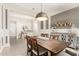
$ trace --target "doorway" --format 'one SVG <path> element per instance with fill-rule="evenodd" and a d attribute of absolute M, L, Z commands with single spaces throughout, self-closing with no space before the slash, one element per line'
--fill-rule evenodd
<path fill-rule="evenodd" d="M 12 45 L 16 43 L 17 37 L 17 25 L 16 21 L 10 21 L 9 30 L 10 41 L 10 45 Z"/>

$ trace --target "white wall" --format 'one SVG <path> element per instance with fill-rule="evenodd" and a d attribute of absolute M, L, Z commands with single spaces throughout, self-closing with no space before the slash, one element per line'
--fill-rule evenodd
<path fill-rule="evenodd" d="M 27 18 L 27 15 L 15 13 L 14 11 L 14 13 L 9 11 L 9 25 L 11 21 L 12 22 L 13 21 L 14 22 L 15 21 L 17 25 L 16 24 L 17 30 L 17 35 L 19 35 L 19 34 L 22 30 L 23 26 L 27 26 L 28 28 L 28 30 L 33 30 L 32 26 L 33 28 L 33 21 L 31 19 L 25 18 L 23 17 L 26 16 Z M 15 15 L 17 16 L 14 16 Z"/>
<path fill-rule="evenodd" d="M 9 28 L 10 28 L 10 22 L 16 22 L 16 27 L 17 27 L 17 36 L 20 33 L 20 31 L 22 31 L 22 28 L 25 25 L 28 27 L 29 30 L 33 30 L 33 20 L 35 19 L 31 16 L 28 15 L 27 13 L 25 14 L 25 12 L 27 12 L 27 11 L 25 11 L 22 8 L 19 8 L 15 6 L 15 7 L 11 6 L 11 5 L 6 5 L 6 4 L 3 4 L 3 6 L 4 8 L 3 8 L 3 19 L 2 19 L 2 9 L 1 8 L 3 7 L 0 5 L 0 53 L 4 47 L 9 46 L 10 47 L 10 44 L 9 43 L 10 43 L 10 39 L 9 39 L 10 37 L 9 37 L 11 33 L 9 32 Z M 8 28 L 6 29 L 6 13 L 5 13 L 5 10 L 7 9 L 7 12 L 8 14 L 7 14 L 7 22 L 8 22 L 7 24 L 8 24 Z M 6 36 L 8 40 L 7 41 L 8 43 L 6 43 Z M 3 20 L 3 28 L 2 28 L 2 20 Z M 11 30 L 14 30 L 14 28 L 11 27 L 12 29 Z M 2 44 L 3 43 L 3 45 Z M 10 7 L 9 7 L 10 6 Z M 16 8 L 15 7 L 16 7 Z M 19 12 L 18 11 L 19 11 Z M 3 34 L 3 35 L 2 34 Z M 2 36 L 1 35 L 2 35 Z M 3 38 L 3 39 L 2 39 Z M 3 41 L 3 42 L 2 42 Z"/>
<path fill-rule="evenodd" d="M 1 49 L 2 41 L 2 33 L 1 35 L 2 29 L 1 30 L 2 25 L 1 14 L 1 4 L 0 7 L 0 35 L 1 33 L 0 38 L 0 51 L 1 53 Z"/>
<path fill-rule="evenodd" d="M 9 35 L 8 35 L 8 27 L 7 27 L 7 22 L 9 22 L 7 21 L 7 9 L 5 7 L 2 8 L 2 4 L 0 4 L 0 52 L 2 52 L 3 49 L 4 47 L 9 47 L 10 45 L 9 45 Z M 7 22 L 6 21 L 7 21 Z"/>
<path fill-rule="evenodd" d="M 35 21 L 34 19 L 33 24 L 33 30 L 34 34 L 38 36 L 39 34 L 39 30 L 38 21 Z"/>

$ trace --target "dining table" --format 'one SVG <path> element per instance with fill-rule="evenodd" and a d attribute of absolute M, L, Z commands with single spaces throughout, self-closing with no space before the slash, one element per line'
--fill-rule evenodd
<path fill-rule="evenodd" d="M 69 43 L 64 41 L 57 40 L 53 39 L 47 39 L 49 40 L 45 39 L 47 40 L 41 38 L 37 38 L 37 44 L 46 49 L 50 52 L 51 55 L 56 55 L 60 52 L 62 51 L 69 46 Z"/>

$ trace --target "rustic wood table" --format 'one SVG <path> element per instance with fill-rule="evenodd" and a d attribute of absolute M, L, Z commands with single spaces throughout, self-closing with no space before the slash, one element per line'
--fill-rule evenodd
<path fill-rule="evenodd" d="M 38 45 L 41 45 L 39 46 L 43 47 L 49 51 L 50 53 L 51 51 L 51 55 L 55 55 L 62 51 L 63 50 L 70 45 L 69 44 L 69 43 L 66 42 L 53 39 L 46 40 L 42 39 L 37 38 L 39 39 L 37 39 Z"/>

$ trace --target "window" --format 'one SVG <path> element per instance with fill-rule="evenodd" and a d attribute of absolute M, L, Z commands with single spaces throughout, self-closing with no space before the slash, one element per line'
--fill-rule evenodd
<path fill-rule="evenodd" d="M 47 30 L 48 28 L 48 20 L 46 20 L 46 24 L 45 25 Z"/>
<path fill-rule="evenodd" d="M 44 22 L 42 21 L 40 21 L 40 29 L 44 29 Z"/>

